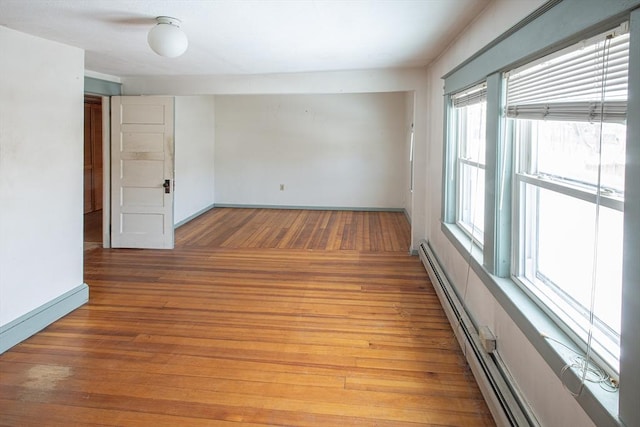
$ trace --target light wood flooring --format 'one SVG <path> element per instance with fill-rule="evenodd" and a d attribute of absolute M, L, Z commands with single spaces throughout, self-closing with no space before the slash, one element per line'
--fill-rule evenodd
<path fill-rule="evenodd" d="M 419 258 L 408 256 L 409 226 L 402 213 L 240 209 L 216 208 L 176 230 L 175 251 L 91 249 L 85 252 L 85 281 L 91 286 L 89 303 L 0 356 L 0 425 L 19 426 L 429 426 L 490 426 L 495 425 L 469 370 Z"/>

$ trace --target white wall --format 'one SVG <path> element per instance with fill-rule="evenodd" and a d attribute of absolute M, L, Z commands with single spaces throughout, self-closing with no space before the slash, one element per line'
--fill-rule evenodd
<path fill-rule="evenodd" d="M 215 100 L 213 96 L 177 96 L 175 100 L 175 183 L 174 206 L 174 223 L 179 223 L 209 207 L 214 203 L 214 157 L 215 135 Z"/>
<path fill-rule="evenodd" d="M 84 51 L 0 27 L 0 51 L 2 55 L 0 70 L 0 325 L 4 325 L 81 285 L 83 280 L 83 123 Z"/>
<path fill-rule="evenodd" d="M 443 84 L 441 77 L 534 10 L 543 4 L 545 0 L 495 0 L 483 12 L 429 69 L 430 93 L 428 107 L 430 124 L 427 139 L 428 148 L 427 157 L 429 168 L 428 180 L 430 189 L 425 187 L 428 218 L 424 232 L 442 263 L 448 276 L 463 295 L 478 325 L 488 325 L 497 336 L 499 352 L 542 425 L 547 426 L 593 426 L 592 422 L 574 399 L 559 381 L 557 376 L 550 368 L 472 270 L 468 273 L 467 263 L 441 231 L 442 165 L 443 153 Z M 465 280 L 469 273 L 468 286 Z"/>
<path fill-rule="evenodd" d="M 408 165 L 403 155 L 405 144 L 405 93 L 379 93 L 375 94 L 290 95 L 216 96 L 216 204 L 268 205 L 322 207 L 403 208 L 404 173 Z M 284 191 L 280 191 L 280 184 L 284 185 Z"/>

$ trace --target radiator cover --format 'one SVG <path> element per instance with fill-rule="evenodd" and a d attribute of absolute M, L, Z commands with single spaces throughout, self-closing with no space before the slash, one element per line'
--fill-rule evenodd
<path fill-rule="evenodd" d="M 538 423 L 529 407 L 521 396 L 496 351 L 489 353 L 483 348 L 477 327 L 468 314 L 464 305 L 448 279 L 437 258 L 431 249 L 427 241 L 421 240 L 418 246 L 418 254 L 427 272 L 463 352 L 491 412 L 498 426 L 537 427 Z"/>

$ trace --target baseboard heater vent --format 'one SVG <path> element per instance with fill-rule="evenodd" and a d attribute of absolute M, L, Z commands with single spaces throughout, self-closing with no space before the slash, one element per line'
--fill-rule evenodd
<path fill-rule="evenodd" d="M 481 338 L 475 325 L 471 320 L 457 294 L 444 273 L 435 255 L 426 241 L 422 240 L 419 244 L 419 256 L 431 280 L 450 323 L 461 346 L 481 391 L 498 426 L 535 427 L 539 426 L 538 422 L 516 388 L 510 385 L 510 377 L 504 365 L 496 352 L 488 353 L 483 347 Z"/>

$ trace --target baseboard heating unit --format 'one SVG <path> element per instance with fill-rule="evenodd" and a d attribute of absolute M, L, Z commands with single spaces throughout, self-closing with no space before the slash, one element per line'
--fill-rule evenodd
<path fill-rule="evenodd" d="M 510 386 L 510 377 L 495 348 L 495 340 L 488 329 L 478 328 L 471 319 L 458 295 L 445 274 L 427 241 L 423 240 L 419 244 L 418 250 L 419 256 L 431 280 L 435 290 L 481 391 L 498 426 L 535 427 L 540 426 L 515 387 Z"/>

